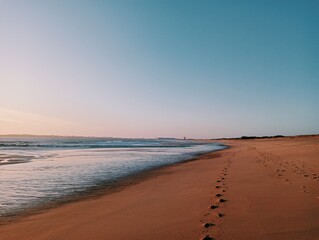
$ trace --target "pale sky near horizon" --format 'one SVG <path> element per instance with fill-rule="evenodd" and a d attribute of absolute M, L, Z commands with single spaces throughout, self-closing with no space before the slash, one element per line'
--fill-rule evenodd
<path fill-rule="evenodd" d="M 68 0 L 44 1 L 0 0 L 0 134 L 45 134 L 124 137 L 156 137 L 163 136 L 200 138 L 233 137 L 245 135 L 269 135 L 280 134 L 287 135 L 319 133 L 319 27 L 319 1 L 222 1 L 218 0 L 188 1 L 139 1 L 89 1 Z"/>

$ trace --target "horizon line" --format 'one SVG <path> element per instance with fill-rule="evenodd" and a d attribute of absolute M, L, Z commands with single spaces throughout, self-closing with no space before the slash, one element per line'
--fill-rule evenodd
<path fill-rule="evenodd" d="M 297 137 L 310 136 L 308 137 L 315 136 L 319 136 L 319 133 L 315 133 L 311 134 L 307 134 L 287 135 L 283 135 L 279 134 L 273 135 L 245 135 L 234 137 L 230 137 L 208 138 L 183 138 L 167 136 L 163 137 L 164 136 L 154 137 L 122 137 L 100 136 L 91 136 L 69 135 L 57 135 L 51 134 L 53 135 L 43 134 L 0 134 L 0 137 L 45 137 L 58 138 L 56 137 L 65 138 L 99 138 L 120 139 L 163 139 L 168 138 L 166 139 L 187 140 L 208 140 L 239 139 L 244 137 L 249 138 L 269 138 L 278 136 L 283 137 Z"/>

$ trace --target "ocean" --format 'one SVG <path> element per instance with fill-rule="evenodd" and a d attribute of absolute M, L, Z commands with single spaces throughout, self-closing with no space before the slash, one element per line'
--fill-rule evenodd
<path fill-rule="evenodd" d="M 77 196 L 95 189 L 106 189 L 121 179 L 144 171 L 179 162 L 185 161 L 205 153 L 225 148 L 224 146 L 212 143 L 204 143 L 188 140 L 160 139 L 126 139 L 104 138 L 62 137 L 0 137 L 0 217 L 8 217 L 18 215 L 29 210 L 67 199 L 72 199 L 72 196 Z"/>

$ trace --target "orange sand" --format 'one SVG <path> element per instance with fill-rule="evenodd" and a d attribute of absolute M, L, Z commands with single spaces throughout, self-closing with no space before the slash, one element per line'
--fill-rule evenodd
<path fill-rule="evenodd" d="M 288 240 L 319 239 L 319 137 L 300 137 L 296 138 L 267 139 L 263 140 L 236 140 L 224 141 L 233 148 L 203 156 L 197 160 L 157 170 L 143 180 L 112 193 L 99 197 L 68 204 L 20 219 L 12 223 L 0 226 L 0 240 L 8 240 L 73 239 L 77 240 L 86 239 L 110 239 L 114 240 L 131 239 L 165 239 L 169 240 L 180 239 L 200 239 L 207 235 L 217 239 L 229 240 L 234 239 L 257 239 Z M 207 228 L 203 226 L 206 222 L 215 224 Z M 216 205 L 217 209 L 211 209 L 211 205 Z M 222 198 L 227 202 L 218 202 Z M 217 217 L 217 213 L 222 213 L 221 217 Z"/>

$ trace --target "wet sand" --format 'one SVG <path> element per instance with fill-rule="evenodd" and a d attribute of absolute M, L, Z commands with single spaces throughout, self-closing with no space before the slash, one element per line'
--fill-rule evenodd
<path fill-rule="evenodd" d="M 319 137 L 299 137 L 257 140 L 229 140 L 224 142 L 233 147 L 229 149 L 205 155 L 196 160 L 153 171 L 151 175 L 146 177 L 115 192 L 98 197 L 68 204 L 23 218 L 0 227 L 0 240 L 34 239 L 42 239 L 173 239 L 202 239 L 207 235 L 206 239 L 276 239 L 280 240 L 291 239 L 319 239 Z"/>

